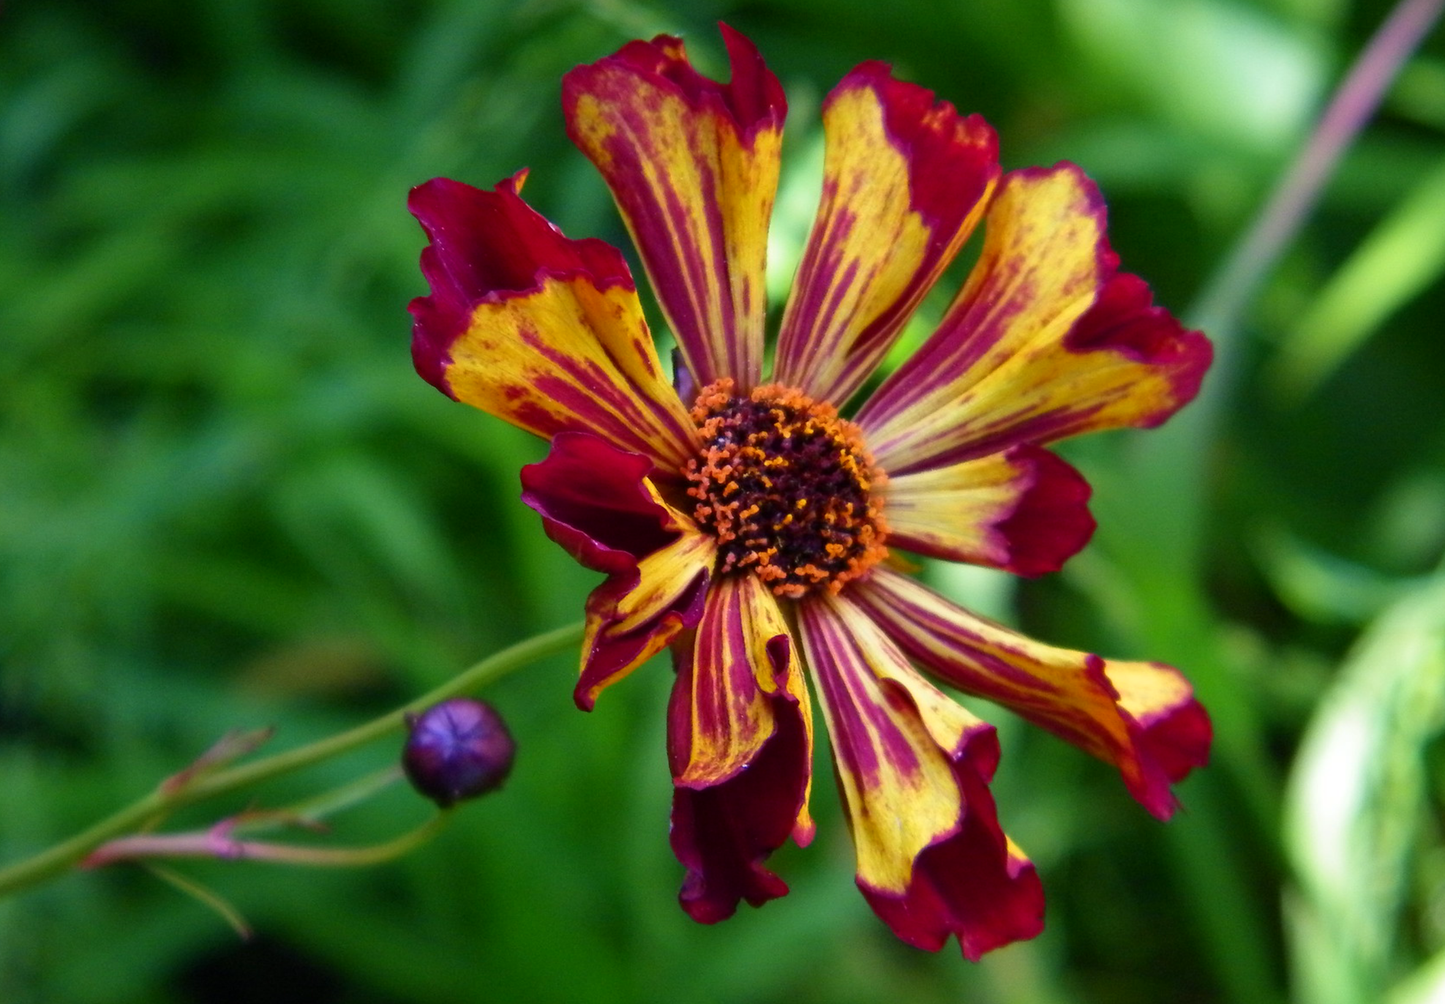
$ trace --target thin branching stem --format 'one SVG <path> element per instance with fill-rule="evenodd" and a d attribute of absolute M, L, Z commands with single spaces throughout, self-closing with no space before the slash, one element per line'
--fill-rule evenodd
<path fill-rule="evenodd" d="M 310 744 L 242 765 L 199 775 L 182 785 L 164 785 L 81 832 L 33 856 L 0 870 L 0 899 L 68 871 L 98 847 L 122 835 L 146 828 L 147 824 L 183 806 L 239 790 L 332 758 L 402 729 L 407 714 L 420 711 L 440 701 L 477 690 L 523 666 L 576 645 L 582 637 L 583 626 L 579 623 L 532 637 L 480 661 L 433 690 L 373 720 Z"/>

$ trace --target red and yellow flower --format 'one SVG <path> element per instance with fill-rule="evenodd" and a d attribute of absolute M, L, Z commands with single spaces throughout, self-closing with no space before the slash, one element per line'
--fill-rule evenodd
<path fill-rule="evenodd" d="M 1000 755 L 994 731 L 922 675 L 1001 704 L 1116 767 L 1132 796 L 1162 820 L 1177 806 L 1171 786 L 1208 758 L 1210 722 L 1177 669 L 1045 646 L 966 611 L 900 571 L 893 549 L 1034 575 L 1058 569 L 1092 534 L 1087 482 L 1044 444 L 1089 431 L 1159 424 L 1194 396 L 1212 357 L 1209 342 L 1155 305 L 1140 278 L 1118 271 L 1098 190 L 1074 164 L 1002 173 L 993 129 L 873 62 L 849 72 L 823 104 L 826 152 L 822 202 L 787 304 L 768 373 L 764 264 L 786 106 L 782 89 L 749 40 L 724 27 L 732 79 L 723 85 L 696 73 L 676 37 L 639 41 L 564 78 L 563 99 L 569 135 L 602 173 L 625 219 L 679 349 L 676 374 L 663 371 L 624 257 L 606 242 L 568 239 L 519 198 L 523 172 L 487 191 L 439 178 L 416 188 L 409 204 L 431 240 L 420 261 L 432 293 L 413 302 L 415 367 L 440 391 L 550 440 L 548 458 L 522 470 L 523 500 L 540 513 L 549 536 L 606 579 L 590 596 L 576 703 L 590 709 L 600 691 L 667 647 L 677 668 L 667 726 L 673 784 L 671 845 L 687 871 L 679 899 L 692 918 L 711 923 L 788 891 L 764 861 L 787 839 L 808 843 L 813 725 L 805 676 L 813 679 L 857 852 L 857 883 L 872 907 L 905 942 L 936 950 L 953 934 L 969 958 L 1040 931 L 1044 899 L 1034 867 L 1001 830 L 988 786 Z M 919 304 L 981 220 L 986 228 L 980 258 L 935 332 L 846 419 L 838 412 L 875 370 Z"/>

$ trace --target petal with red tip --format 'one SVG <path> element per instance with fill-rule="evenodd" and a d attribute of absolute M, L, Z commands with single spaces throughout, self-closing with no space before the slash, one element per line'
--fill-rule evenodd
<path fill-rule="evenodd" d="M 815 398 L 842 403 L 864 382 L 976 224 L 999 175 L 996 136 L 980 116 L 960 116 L 951 105 L 921 87 L 893 79 L 886 64 L 869 62 L 853 70 L 830 94 L 824 105 L 825 165 L 823 197 L 783 320 L 778 347 L 776 381 L 800 388 Z"/>
<path fill-rule="evenodd" d="M 866 579 L 851 584 L 849 595 L 909 656 L 960 690 L 995 701 L 1117 768 L 1130 794 L 1157 818 L 1168 819 L 1179 804 L 1170 786 L 1207 761 L 1211 737 L 1209 719 L 1185 678 L 1174 668 L 1159 663 L 1106 660 L 1096 655 L 1043 645 L 958 607 L 906 576 L 879 567 Z"/>
<path fill-rule="evenodd" d="M 858 857 L 857 883 L 872 907 L 903 941 L 932 951 L 941 948 L 950 935 L 956 936 L 966 957 L 974 960 L 994 948 L 1039 934 L 1043 923 L 1043 891 L 1033 867 L 1000 831 L 988 785 L 998 761 L 998 747 L 993 728 L 965 711 L 917 674 L 901 651 L 848 598 L 821 596 L 799 604 L 799 622 L 809 665 L 819 691 Z"/>
<path fill-rule="evenodd" d="M 1005 864 L 1001 870 L 993 864 L 998 855 L 998 829 L 992 795 L 977 773 L 956 762 L 955 774 L 965 802 L 974 809 L 962 822 L 957 835 L 923 850 L 914 865 L 914 879 L 905 895 L 892 895 L 859 885 L 870 906 L 901 939 L 922 949 L 939 950 L 951 934 L 957 935 L 963 955 L 974 963 L 989 951 L 1038 936 L 1044 926 L 1044 895 L 1034 865 L 1012 841 L 1006 839 Z M 989 862 L 988 867 L 979 867 L 980 860 Z"/>
<path fill-rule="evenodd" d="M 1095 185 L 1073 164 L 1021 171 L 1006 175 L 990 208 L 982 256 L 936 333 L 879 388 L 857 415 L 879 463 L 894 474 L 941 466 L 1003 450 L 1020 442 L 1049 442 L 1088 431 L 1159 424 L 1195 396 L 1213 353 L 1204 335 L 1186 330 L 1162 308 L 1152 306 L 1148 287 L 1134 275 L 1120 274 L 1105 235 L 1105 209 Z"/>
<path fill-rule="evenodd" d="M 590 711 L 599 693 L 669 645 L 681 633 L 696 626 L 700 620 L 716 551 L 715 538 L 691 527 L 669 544 L 641 558 L 631 572 L 616 573 L 589 595 L 586 605 L 586 626 L 582 648 L 582 671 L 573 697 L 580 708 Z"/>
<path fill-rule="evenodd" d="M 601 171 L 623 215 L 688 366 L 699 387 L 728 376 L 746 391 L 759 380 L 762 367 L 766 302 L 764 281 L 767 229 L 778 181 L 781 135 L 786 106 L 782 88 L 750 41 L 723 25 L 731 66 L 731 81 L 724 86 L 698 74 L 689 63 L 681 39 L 663 35 L 650 42 L 634 41 L 609 58 L 572 70 L 563 80 L 563 103 L 570 137 Z"/>
<path fill-rule="evenodd" d="M 720 577 L 710 589 L 694 639 L 673 646 L 678 673 L 669 708 L 669 757 L 675 784 L 670 843 L 688 873 L 679 897 L 683 907 L 696 920 L 710 924 L 732 915 L 741 899 L 755 906 L 786 893 L 788 887 L 762 863 L 791 834 L 800 845 L 810 841 L 814 828 L 807 806 L 810 785 L 811 723 L 808 698 L 791 637 L 776 600 L 754 575 Z"/>
<path fill-rule="evenodd" d="M 598 240 L 569 240 L 517 195 L 521 174 L 486 191 L 446 179 L 435 179 L 413 189 L 408 205 L 432 241 L 422 254 L 422 269 L 433 292 L 412 301 L 413 355 L 418 373 L 445 393 L 546 438 L 565 431 L 591 432 L 626 450 L 647 454 L 659 463 L 677 467 L 692 453 L 696 439 L 693 425 L 662 370 L 624 260 L 617 250 Z"/>
<path fill-rule="evenodd" d="M 931 556 L 989 566 L 1028 576 L 1054 571 L 1086 544 L 1096 525 L 1087 508 L 1090 486 L 1074 468 L 1047 450 L 1023 444 L 1005 452 L 948 466 L 889 478 L 885 489 L 889 544 Z"/>
<path fill-rule="evenodd" d="M 581 676 L 574 695 L 579 707 L 590 710 L 599 692 L 666 647 L 679 634 L 698 625 L 716 549 L 713 538 L 699 531 L 689 517 L 668 505 L 647 476 L 652 465 L 649 457 L 621 450 L 598 437 L 580 433 L 563 433 L 555 437 L 547 459 L 522 469 L 523 501 L 542 515 L 545 532 L 585 566 L 608 573 L 609 578 L 588 596 Z"/>

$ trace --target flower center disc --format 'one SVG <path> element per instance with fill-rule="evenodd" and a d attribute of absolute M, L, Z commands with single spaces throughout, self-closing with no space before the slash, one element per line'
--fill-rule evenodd
<path fill-rule="evenodd" d="M 839 417 L 833 405 L 815 402 L 797 390 L 777 385 L 760 385 L 747 397 L 733 396 L 731 379 L 723 379 L 703 388 L 691 413 L 704 441 L 703 453 L 687 464 L 688 494 L 697 500 L 693 516 L 717 537 L 722 573 L 750 568 L 779 595 L 796 598 L 821 587 L 834 593 L 887 555 L 879 492 L 885 477 L 875 465 L 857 426 Z"/>

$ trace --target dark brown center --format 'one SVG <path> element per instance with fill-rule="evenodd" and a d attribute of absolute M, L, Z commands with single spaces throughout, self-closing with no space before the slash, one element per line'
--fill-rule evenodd
<path fill-rule="evenodd" d="M 697 500 L 693 517 L 717 537 L 721 572 L 750 569 L 779 595 L 796 598 L 819 588 L 835 592 L 887 555 L 879 492 L 884 478 L 872 460 L 857 426 L 839 417 L 833 405 L 813 401 L 796 389 L 773 385 L 758 386 L 746 397 L 733 396 L 731 380 L 721 380 L 703 389 L 692 412 L 701 434 L 704 451 L 687 465 L 688 493 Z"/>

